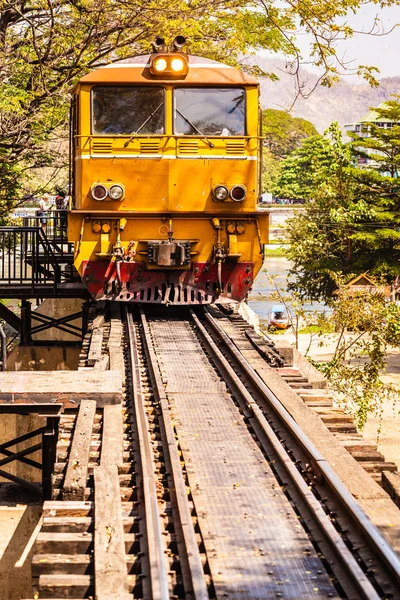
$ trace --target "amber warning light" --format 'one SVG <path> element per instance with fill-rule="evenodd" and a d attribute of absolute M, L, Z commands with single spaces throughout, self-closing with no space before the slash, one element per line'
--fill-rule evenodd
<path fill-rule="evenodd" d="M 150 73 L 157 76 L 178 78 L 187 75 L 189 69 L 188 64 L 188 59 L 186 55 L 175 53 L 168 54 L 156 54 L 150 58 Z"/>

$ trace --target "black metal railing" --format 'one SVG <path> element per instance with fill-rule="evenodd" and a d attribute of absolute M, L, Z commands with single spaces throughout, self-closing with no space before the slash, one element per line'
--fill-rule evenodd
<path fill-rule="evenodd" d="M 48 285 L 54 286 L 55 291 L 61 280 L 60 256 L 56 254 L 53 244 L 48 240 L 47 235 L 42 227 L 22 226 L 23 227 L 14 226 L 10 227 L 0 227 L 0 283 L 12 286 L 18 286 L 29 285 L 34 293 L 39 286 Z"/>
<path fill-rule="evenodd" d="M 51 211 L 37 211 L 35 215 L 22 217 L 22 225 L 25 227 L 40 227 L 45 235 L 54 252 L 59 259 L 68 258 L 73 254 L 73 244 L 68 241 L 68 233 L 67 229 L 68 223 L 68 210 L 53 210 Z"/>
<path fill-rule="evenodd" d="M 7 363 L 7 340 L 5 332 L 3 328 L 0 323 L 0 371 L 6 371 Z"/>

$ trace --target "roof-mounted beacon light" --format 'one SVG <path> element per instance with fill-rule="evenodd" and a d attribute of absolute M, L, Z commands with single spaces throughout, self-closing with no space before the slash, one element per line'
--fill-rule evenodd
<path fill-rule="evenodd" d="M 179 54 L 179 56 L 173 53 L 165 53 L 161 54 L 155 54 L 150 57 L 150 74 L 164 78 L 171 78 L 178 79 L 186 76 L 189 70 L 188 57 L 184 54 Z"/>
<path fill-rule="evenodd" d="M 180 52 L 183 47 L 186 43 L 186 39 L 184 36 L 180 35 L 179 35 L 177 36 L 176 36 L 173 42 L 173 47 L 175 52 Z"/>
<path fill-rule="evenodd" d="M 153 52 L 156 53 L 162 51 L 164 52 L 166 48 L 165 42 L 164 38 L 160 37 L 158 37 L 152 42 Z"/>

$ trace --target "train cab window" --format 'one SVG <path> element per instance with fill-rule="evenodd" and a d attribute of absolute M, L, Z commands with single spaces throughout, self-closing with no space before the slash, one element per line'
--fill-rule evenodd
<path fill-rule="evenodd" d="M 245 90 L 241 88 L 216 88 L 176 88 L 174 92 L 174 133 L 179 135 L 237 136 L 245 134 Z"/>
<path fill-rule="evenodd" d="M 97 135 L 106 134 L 124 134 L 128 135 L 141 134 L 164 134 L 164 89 L 160 87 L 148 86 L 139 87 L 129 86 L 97 86 L 92 89 L 92 133 Z"/>

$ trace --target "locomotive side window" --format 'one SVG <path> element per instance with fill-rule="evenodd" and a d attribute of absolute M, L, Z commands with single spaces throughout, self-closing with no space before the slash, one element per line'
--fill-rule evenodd
<path fill-rule="evenodd" d="M 245 135 L 245 90 L 241 88 L 177 88 L 174 92 L 174 133 L 184 135 L 232 136 Z"/>
<path fill-rule="evenodd" d="M 160 87 L 148 86 L 144 87 L 122 86 L 100 86 L 92 88 L 92 134 L 124 134 L 128 135 L 141 134 L 164 134 L 164 89 Z"/>

